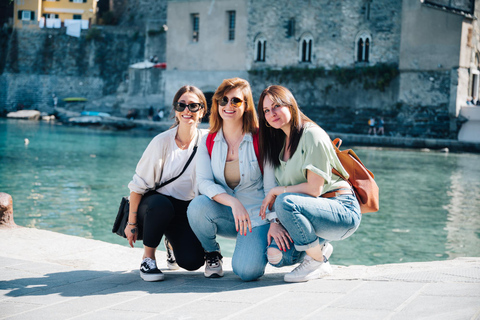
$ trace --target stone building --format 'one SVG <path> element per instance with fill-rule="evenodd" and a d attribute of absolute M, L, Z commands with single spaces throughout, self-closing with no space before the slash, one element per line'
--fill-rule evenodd
<path fill-rule="evenodd" d="M 480 1 L 476 0 L 402 0 L 347 0 L 339 1 L 317 0 L 313 1 L 265 0 L 168 0 L 167 67 L 165 74 L 165 104 L 169 104 L 177 88 L 186 83 L 195 85 L 207 92 L 213 92 L 224 78 L 236 76 L 250 79 L 256 98 L 265 86 L 271 83 L 280 83 L 290 88 L 310 116 L 317 120 L 329 114 L 338 125 L 328 129 L 355 132 L 361 132 L 369 116 L 385 116 L 394 134 L 417 136 L 424 134 L 434 137 L 455 137 L 460 127 L 459 112 L 469 96 L 478 96 L 478 71 L 480 52 L 480 29 L 477 19 Z"/>

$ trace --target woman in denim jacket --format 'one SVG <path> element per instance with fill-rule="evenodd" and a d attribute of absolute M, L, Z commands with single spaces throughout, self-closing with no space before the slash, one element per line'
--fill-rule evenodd
<path fill-rule="evenodd" d="M 196 173 L 198 188 L 201 194 L 190 203 L 187 213 L 190 225 L 200 241 L 206 253 L 205 278 L 223 277 L 222 258 L 219 245 L 216 239 L 217 235 L 237 239 L 232 259 L 232 269 L 244 281 L 256 280 L 263 275 L 267 261 L 265 254 L 269 224 L 259 216 L 261 203 L 265 195 L 262 174 L 255 153 L 252 135 L 258 131 L 258 120 L 249 83 L 245 80 L 239 78 L 225 79 L 213 95 L 210 122 L 210 134 L 216 133 L 211 151 L 211 158 L 207 146 L 207 137 L 204 137 L 199 147 Z"/>
<path fill-rule="evenodd" d="M 279 86 L 270 86 L 263 91 L 259 100 L 258 109 L 260 121 L 260 149 L 263 153 L 264 161 L 274 167 L 274 175 L 277 186 L 270 189 L 262 204 L 261 214 L 264 219 L 266 215 L 265 209 L 275 207 L 276 218 L 269 217 L 273 227 L 268 237 L 274 239 L 267 250 L 268 261 L 275 266 L 289 265 L 301 262 L 293 271 L 285 275 L 284 280 L 288 282 L 299 282 L 320 278 L 332 272 L 328 259 L 333 249 L 328 241 L 345 239 L 356 231 L 361 221 L 360 207 L 354 193 L 349 184 L 340 177 L 332 173 L 332 168 L 337 169 L 344 176 L 349 177 L 336 154 L 330 139 L 327 133 L 301 112 L 291 92 L 286 88 Z M 289 241 L 294 242 L 294 247 L 288 248 Z M 272 176 L 265 171 L 265 177 Z"/>

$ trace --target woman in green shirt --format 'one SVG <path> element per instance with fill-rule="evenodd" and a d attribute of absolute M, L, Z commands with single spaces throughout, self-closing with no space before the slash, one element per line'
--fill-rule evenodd
<path fill-rule="evenodd" d="M 357 229 L 361 220 L 360 207 L 353 191 L 348 183 L 340 177 L 332 173 L 332 167 L 348 178 L 348 174 L 338 159 L 330 139 L 326 132 L 301 112 L 291 92 L 282 86 L 270 86 L 263 91 L 258 104 L 258 111 L 260 123 L 259 144 L 266 166 L 264 170 L 273 170 L 277 186 L 271 189 L 263 201 L 260 215 L 265 218 L 267 208 L 276 212 L 276 219 L 269 213 L 268 219 L 272 221 L 268 237 L 273 239 L 267 251 L 268 261 L 275 266 L 282 266 L 302 262 L 299 266 L 284 276 L 286 282 L 300 282 L 319 278 L 332 272 L 328 259 L 333 249 L 328 241 L 345 239 Z M 294 248 L 289 245 L 290 240 L 294 243 Z M 265 171 L 265 176 L 274 176 Z"/>

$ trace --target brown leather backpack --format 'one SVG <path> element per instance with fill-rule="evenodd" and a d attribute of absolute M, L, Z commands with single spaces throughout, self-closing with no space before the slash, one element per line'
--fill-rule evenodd
<path fill-rule="evenodd" d="M 348 182 L 353 188 L 360 206 L 361 213 L 376 212 L 379 210 L 379 189 L 374 179 L 374 176 L 372 172 L 366 168 L 359 158 L 352 149 L 347 149 L 342 151 L 339 149 L 342 143 L 342 139 L 336 138 L 332 142 L 338 158 L 349 175 L 349 179 L 345 179 L 335 168 L 331 169 L 333 173 L 341 177 Z"/>

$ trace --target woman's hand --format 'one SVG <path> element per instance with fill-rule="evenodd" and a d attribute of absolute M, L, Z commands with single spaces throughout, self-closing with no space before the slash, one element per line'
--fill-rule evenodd
<path fill-rule="evenodd" d="M 271 238 L 273 238 L 278 247 L 281 251 L 285 251 L 290 248 L 289 242 L 293 242 L 293 241 L 286 230 L 285 230 L 281 224 L 276 223 L 272 222 L 269 229 L 267 236 L 269 246 L 271 243 Z"/>
<path fill-rule="evenodd" d="M 136 242 L 138 234 L 138 230 L 137 226 L 129 225 L 127 223 L 127 225 L 124 231 L 130 246 L 133 248 L 134 247 L 134 243 Z"/>
<path fill-rule="evenodd" d="M 279 187 L 274 187 L 276 188 L 272 188 L 264 199 L 261 206 L 259 215 L 260 215 L 262 219 L 266 219 L 266 211 L 267 207 L 270 211 L 271 210 L 278 194 L 280 194 L 279 190 L 282 189 Z"/>
<path fill-rule="evenodd" d="M 246 236 L 247 232 L 247 228 L 251 233 L 252 231 L 252 227 L 250 218 L 248 213 L 244 207 L 241 203 L 241 202 L 236 199 L 232 206 L 231 206 L 235 222 L 236 231 L 240 233 L 241 234 Z"/>

